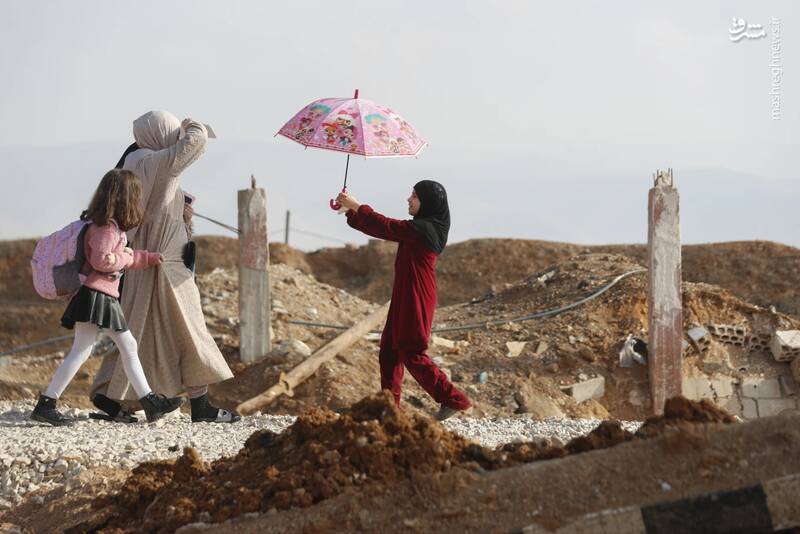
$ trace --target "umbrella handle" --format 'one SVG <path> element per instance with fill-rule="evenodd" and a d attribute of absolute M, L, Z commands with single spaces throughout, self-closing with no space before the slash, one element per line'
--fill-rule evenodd
<path fill-rule="evenodd" d="M 337 211 L 341 209 L 341 204 L 332 199 L 329 200 L 329 205 L 332 210 Z M 347 189 L 344 186 L 341 192 L 346 193 Z"/>

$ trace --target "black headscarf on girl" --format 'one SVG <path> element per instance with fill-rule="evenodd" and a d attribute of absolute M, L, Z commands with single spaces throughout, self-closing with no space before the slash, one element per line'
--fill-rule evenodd
<path fill-rule="evenodd" d="M 446 245 L 450 226 L 450 215 L 446 190 L 440 183 L 430 180 L 422 180 L 415 185 L 414 189 L 420 201 L 420 208 L 417 214 L 413 218 L 412 223 L 421 236 L 426 245 L 434 251 L 437 255 L 442 253 Z"/>
<path fill-rule="evenodd" d="M 135 142 L 126 148 L 122 156 L 116 165 L 114 169 L 122 169 L 124 165 L 125 158 L 131 153 L 141 148 Z"/>

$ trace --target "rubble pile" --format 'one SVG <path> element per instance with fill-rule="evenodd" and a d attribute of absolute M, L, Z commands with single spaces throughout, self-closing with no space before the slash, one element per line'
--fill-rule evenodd
<path fill-rule="evenodd" d="M 651 411 L 645 365 L 621 366 L 619 355 L 629 337 L 646 348 L 647 309 L 644 273 L 630 275 L 595 299 L 557 315 L 529 321 L 434 333 L 428 353 L 475 402 L 477 416 L 505 416 L 522 413 L 538 419 L 553 417 L 644 419 Z M 787 359 L 777 360 L 770 355 L 772 334 L 800 326 L 795 318 L 745 303 L 720 288 L 706 284 L 683 283 L 684 321 L 686 336 L 684 394 L 693 399 L 710 399 L 736 415 L 758 417 L 758 409 L 739 388 L 745 380 L 781 381 L 780 402 L 763 401 L 762 415 L 796 407 L 797 393 L 788 390 L 795 383 Z M 237 273 L 232 269 L 216 269 L 198 278 L 209 327 L 233 366 L 236 378 L 213 387 L 211 392 L 228 409 L 276 384 L 282 372 L 287 372 L 341 331 L 287 323 L 287 319 L 348 326 L 377 307 L 344 291 L 318 282 L 313 276 L 280 264 L 272 266 L 273 350 L 261 361 L 248 365 L 238 362 Z M 433 327 L 446 328 L 517 318 L 570 304 L 594 294 L 621 274 L 642 269 L 626 255 L 582 254 L 465 303 L 438 308 Z M 338 412 L 378 389 L 377 335 L 371 335 L 344 351 L 296 389 L 294 397 L 282 397 L 268 409 L 272 413 L 296 414 L 321 404 Z M 407 380 L 404 398 L 411 409 L 430 413 L 438 408 L 413 380 Z M 783 355 L 793 354 L 793 348 L 783 343 Z M 762 396 L 775 394 L 762 387 Z"/>

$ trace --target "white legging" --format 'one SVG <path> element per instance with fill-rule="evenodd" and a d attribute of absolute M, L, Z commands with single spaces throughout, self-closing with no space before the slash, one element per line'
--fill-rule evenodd
<path fill-rule="evenodd" d="M 65 358 L 56 371 L 47 389 L 44 394 L 48 397 L 58 399 L 84 362 L 89 358 L 99 329 L 95 324 L 78 321 L 75 325 L 75 338 L 70 352 Z M 138 397 L 142 398 L 151 392 L 137 353 L 138 346 L 136 341 L 129 330 L 123 332 L 107 331 L 109 335 L 119 349 L 124 370 L 126 375 Z"/>

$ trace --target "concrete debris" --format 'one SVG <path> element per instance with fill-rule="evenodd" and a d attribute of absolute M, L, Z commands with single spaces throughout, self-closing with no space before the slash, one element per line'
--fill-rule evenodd
<path fill-rule="evenodd" d="M 505 343 L 508 350 L 506 355 L 509 357 L 518 357 L 528 342 L 521 341 L 523 342 L 517 341 L 510 341 Z"/>
<path fill-rule="evenodd" d="M 556 274 L 556 270 L 551 270 L 541 275 L 536 278 L 537 285 L 541 286 L 545 286 L 547 282 L 554 278 Z"/>
<path fill-rule="evenodd" d="M 766 417 L 778 415 L 787 410 L 794 410 L 797 406 L 795 399 L 787 398 L 781 398 L 779 399 L 760 399 L 757 401 L 759 417 Z"/>
<path fill-rule="evenodd" d="M 782 395 L 780 385 L 777 379 L 773 378 L 751 377 L 742 378 L 741 390 L 744 397 L 756 399 L 780 399 Z"/>
<path fill-rule="evenodd" d="M 311 348 L 303 342 L 295 339 L 288 339 L 280 342 L 277 347 L 277 352 L 285 354 L 296 354 L 305 357 L 309 357 L 312 353 Z"/>
<path fill-rule="evenodd" d="M 643 365 L 647 365 L 647 345 L 645 341 L 629 333 L 619 353 L 619 363 L 620 367 L 632 367 L 634 362 Z"/>
<path fill-rule="evenodd" d="M 699 326 L 691 328 L 686 332 L 693 347 L 701 354 L 707 352 L 710 346 L 711 342 L 710 336 L 708 330 Z"/>
<path fill-rule="evenodd" d="M 430 340 L 432 345 L 449 349 L 454 349 L 457 344 L 453 341 L 437 335 L 432 335 Z"/>
<path fill-rule="evenodd" d="M 576 402 L 582 402 L 586 400 L 600 398 L 605 394 L 605 378 L 601 376 L 566 386 L 562 388 L 567 394 L 572 396 Z"/>
<path fill-rule="evenodd" d="M 788 362 L 797 358 L 800 354 L 800 330 L 787 330 L 783 331 L 775 331 L 770 344 L 771 353 L 776 361 L 783 362 Z"/>
<path fill-rule="evenodd" d="M 748 343 L 748 328 L 743 325 L 709 324 L 708 329 L 712 336 L 718 341 L 724 344 L 741 347 L 745 347 Z"/>

